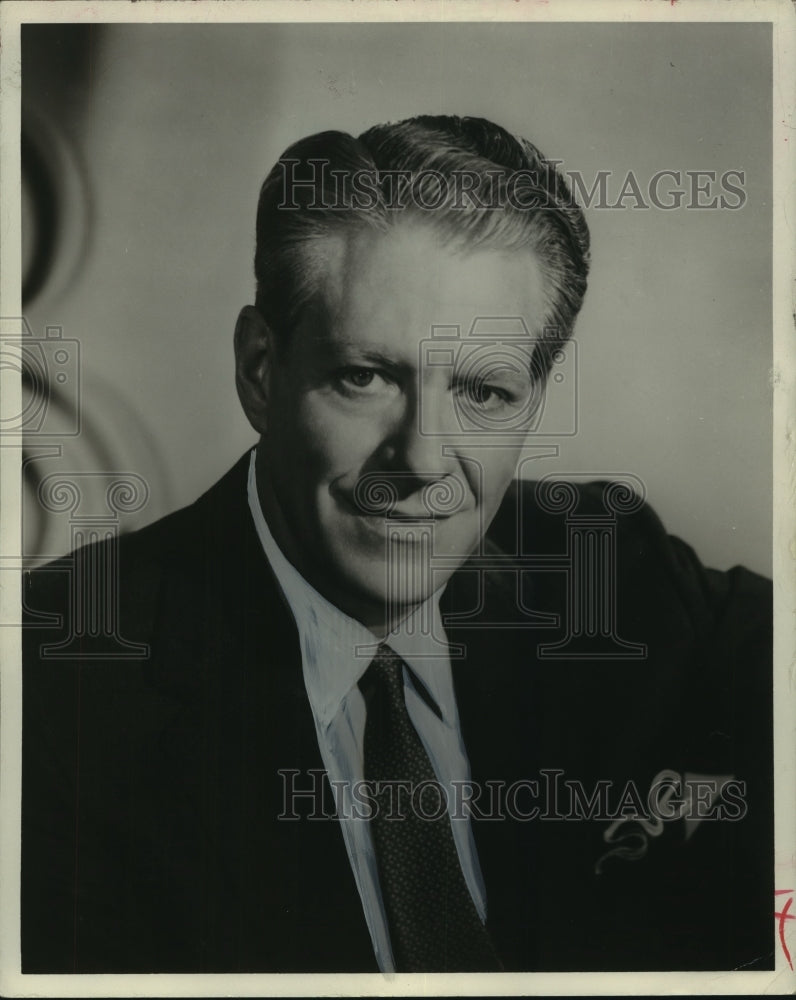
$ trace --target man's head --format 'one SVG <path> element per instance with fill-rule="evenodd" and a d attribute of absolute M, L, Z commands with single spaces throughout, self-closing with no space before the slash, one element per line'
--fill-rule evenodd
<path fill-rule="evenodd" d="M 256 304 L 243 310 L 236 330 L 237 386 L 249 420 L 262 437 L 258 451 L 258 489 L 270 526 L 289 559 L 328 599 L 377 630 L 438 588 L 477 546 L 508 488 L 555 349 L 569 336 L 586 288 L 589 232 L 560 174 L 528 143 L 481 119 L 425 118 L 371 128 L 357 139 L 334 131 L 310 137 L 289 148 L 263 183 L 257 217 Z"/>

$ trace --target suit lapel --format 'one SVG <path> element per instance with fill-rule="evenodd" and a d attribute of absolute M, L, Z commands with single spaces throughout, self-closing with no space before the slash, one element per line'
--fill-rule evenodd
<path fill-rule="evenodd" d="M 534 825 L 513 823 L 507 813 L 507 795 L 512 786 L 530 776 L 537 753 L 535 741 L 538 730 L 533 723 L 533 664 L 529 654 L 528 633 L 517 629 L 488 627 L 490 622 L 504 620 L 515 599 L 500 575 L 488 572 L 481 577 L 483 602 L 479 616 L 466 626 L 446 624 L 449 641 L 464 650 L 462 658 L 452 658 L 452 672 L 463 740 L 470 763 L 471 777 L 478 796 L 471 823 L 487 894 L 488 928 L 507 969 L 532 968 L 534 943 L 530 919 L 535 911 L 532 883 L 535 852 L 528 842 Z M 450 609 L 472 606 L 476 600 L 472 588 L 478 586 L 478 577 L 466 565 L 451 581 L 443 599 L 443 618 Z M 527 800 L 519 792 L 518 808 L 527 809 Z"/>
<path fill-rule="evenodd" d="M 169 731 L 164 734 L 166 787 L 184 786 L 181 828 L 203 874 L 203 884 L 188 893 L 196 910 L 190 920 L 207 946 L 201 957 L 207 968 L 282 971 L 375 971 L 375 960 L 338 822 L 333 818 L 291 820 L 287 789 L 306 790 L 323 767 L 304 684 L 296 628 L 263 554 L 246 503 L 245 463 L 241 463 L 196 504 L 181 563 L 172 567 L 161 636 L 167 655 L 160 658 L 157 682 L 170 693 L 176 707 Z M 329 787 L 315 812 L 334 812 Z M 314 803 L 304 797 L 294 812 L 311 812 Z"/>

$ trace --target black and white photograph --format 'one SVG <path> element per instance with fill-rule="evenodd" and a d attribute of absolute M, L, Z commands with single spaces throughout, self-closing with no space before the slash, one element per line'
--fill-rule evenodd
<path fill-rule="evenodd" d="M 793 545 L 793 104 L 795 17 L 788 3 L 451 4 L 358 2 L 20 3 L 3 4 L 0 331 L 2 506 L 0 617 L 2 650 L 0 982 L 4 996 L 412 995 L 791 992 L 796 986 Z"/>

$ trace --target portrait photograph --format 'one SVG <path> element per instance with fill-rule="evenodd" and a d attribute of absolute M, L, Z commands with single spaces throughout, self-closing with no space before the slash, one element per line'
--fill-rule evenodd
<path fill-rule="evenodd" d="M 788 3 L 386 3 L 378 2 L 3 3 L 0 361 L 1 365 L 0 986 L 5 996 L 756 994 L 796 989 L 793 544 L 793 96 L 796 19 Z"/>

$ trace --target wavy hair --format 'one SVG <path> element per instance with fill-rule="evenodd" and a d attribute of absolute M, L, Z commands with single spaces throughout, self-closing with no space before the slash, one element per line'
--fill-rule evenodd
<path fill-rule="evenodd" d="M 443 241 L 463 252 L 484 248 L 533 253 L 540 264 L 547 293 L 543 331 L 532 331 L 539 339 L 533 366 L 546 375 L 556 347 L 570 336 L 586 290 L 589 261 L 589 233 L 582 211 L 574 200 L 563 174 L 531 143 L 482 118 L 448 116 L 421 116 L 394 123 L 373 126 L 356 138 L 341 131 L 325 131 L 300 140 L 285 151 L 262 185 L 258 203 L 254 268 L 257 285 L 256 306 L 280 338 L 287 336 L 316 291 L 325 263 L 328 237 L 364 228 L 386 232 L 404 217 L 420 218 L 435 229 Z"/>

